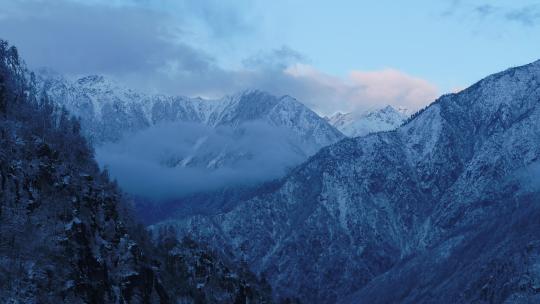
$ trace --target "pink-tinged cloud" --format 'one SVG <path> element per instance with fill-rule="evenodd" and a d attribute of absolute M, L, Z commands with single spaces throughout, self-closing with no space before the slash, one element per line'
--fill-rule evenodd
<path fill-rule="evenodd" d="M 286 69 L 284 73 L 302 84 L 303 89 L 297 92 L 301 100 L 319 112 L 325 114 L 338 111 L 345 112 L 358 111 L 390 105 L 407 108 L 414 111 L 434 101 L 440 95 L 437 87 L 426 80 L 412 76 L 394 69 L 386 69 L 378 71 L 351 71 L 347 77 L 342 78 L 326 74 L 309 65 L 297 64 Z"/>

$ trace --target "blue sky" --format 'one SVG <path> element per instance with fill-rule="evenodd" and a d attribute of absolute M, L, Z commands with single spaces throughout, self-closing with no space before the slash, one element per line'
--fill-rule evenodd
<path fill-rule="evenodd" d="M 194 96 L 215 97 L 249 88 L 259 88 L 277 94 L 288 94 L 296 97 L 321 114 L 359 110 L 390 104 L 416 109 L 425 105 L 441 94 L 463 88 L 494 72 L 540 59 L 540 3 L 536 1 L 458 0 L 366 1 L 338 0 L 334 1 L 278 0 L 271 1 L 179 0 L 175 1 L 155 0 L 78 1 L 0 0 L 5 12 L 0 12 L 0 36 L 17 45 L 31 67 L 50 66 L 67 75 L 104 74 L 142 90 Z"/>
<path fill-rule="evenodd" d="M 380 0 L 376 1 L 315 1 L 316 5 L 306 5 L 306 1 L 275 1 L 265 16 L 270 19 L 264 32 L 278 31 L 272 35 L 281 44 L 288 45 L 309 57 L 319 69 L 337 74 L 344 74 L 353 69 L 372 70 L 390 67 L 429 79 L 445 90 L 469 84 L 488 74 L 510 66 L 524 64 L 540 58 L 540 6 L 534 6 L 535 1 L 462 1 L 429 0 L 403 1 Z M 524 20 L 510 20 L 507 15 L 529 7 L 532 11 L 529 24 Z"/>

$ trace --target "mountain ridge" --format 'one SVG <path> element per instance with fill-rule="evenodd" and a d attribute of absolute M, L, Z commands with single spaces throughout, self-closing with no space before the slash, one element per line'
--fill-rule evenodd
<path fill-rule="evenodd" d="M 130 216 L 126 201 L 117 185 L 110 181 L 107 171 L 101 171 L 94 159 L 92 150 L 82 135 L 80 122 L 63 109 L 52 103 L 33 86 L 33 75 L 29 73 L 15 48 L 0 39 L 0 302 L 5 303 L 198 303 L 229 303 L 248 302 L 273 303 L 269 285 L 243 267 L 189 239 L 177 240 L 161 230 L 155 245 L 143 227 L 134 222 Z"/>
<path fill-rule="evenodd" d="M 141 119 L 146 121 L 130 124 L 136 126 L 144 126 L 158 123 L 162 121 L 176 121 L 197 122 L 212 126 L 237 124 L 246 120 L 254 120 L 264 118 L 264 114 L 270 114 L 279 106 L 288 106 L 302 111 L 309 125 L 299 127 L 306 129 L 314 126 L 318 123 L 317 129 L 323 128 L 326 134 L 317 139 L 324 145 L 342 138 L 342 135 L 328 127 L 325 121 L 294 98 L 286 95 L 278 97 L 257 89 L 249 89 L 218 99 L 205 100 L 199 97 L 191 98 L 182 96 L 150 95 L 137 92 L 99 75 L 93 75 L 80 78 L 74 81 L 70 81 L 58 73 L 55 77 L 51 77 L 52 72 L 43 72 L 38 75 L 38 86 L 51 95 L 51 99 L 64 106 L 73 114 L 80 117 L 84 120 L 91 119 L 93 115 L 100 116 L 103 111 L 103 106 L 112 103 L 125 108 L 128 103 L 136 109 L 124 109 L 125 112 L 136 112 L 140 110 L 143 114 Z M 96 143 L 100 143 L 104 140 L 97 135 Z M 253 104 L 257 104 L 257 110 L 248 108 Z M 163 113 L 159 110 L 169 110 L 169 113 Z M 306 140 L 304 133 L 299 135 Z M 90 105 L 92 109 L 84 109 Z M 245 109 L 240 105 L 246 105 Z M 88 126 L 88 130 L 93 130 Z"/>
<path fill-rule="evenodd" d="M 297 100 L 289 96 L 277 97 L 259 90 L 247 90 L 215 100 L 206 100 L 195 98 L 142 94 L 114 83 L 101 76 L 87 76 L 74 81 L 67 81 L 62 75 L 50 76 L 45 72 L 38 80 L 38 88 L 50 95 L 50 99 L 80 118 L 83 134 L 93 144 L 100 165 L 107 167 L 123 188 L 132 194 L 158 200 L 181 197 L 190 192 L 213 190 L 223 187 L 251 185 L 279 177 L 322 147 L 340 140 L 345 136 Z M 134 184 L 134 179 L 143 184 L 152 186 L 142 189 Z M 149 172 L 158 176 L 148 176 Z"/>
<path fill-rule="evenodd" d="M 497 215 L 497 206 L 514 200 L 510 189 L 522 189 L 520 181 L 513 178 L 516 170 L 522 170 L 540 158 L 538 115 L 540 111 L 540 61 L 489 76 L 458 94 L 443 95 L 396 130 L 344 140 L 322 149 L 282 180 L 280 187 L 272 193 L 257 195 L 240 203 L 232 211 L 209 217 L 199 216 L 163 223 L 174 227 L 179 235 L 192 235 L 199 240 L 230 248 L 249 263 L 254 271 L 266 274 L 279 295 L 299 294 L 312 303 L 331 303 L 358 289 L 380 275 L 389 271 L 408 256 L 414 256 L 459 231 L 483 226 L 484 220 Z"/>
<path fill-rule="evenodd" d="M 410 115 L 408 110 L 404 108 L 399 108 L 397 109 L 390 105 L 384 107 L 376 110 L 360 112 L 340 113 L 339 112 L 329 117 L 324 117 L 328 122 L 339 130 L 348 137 L 354 137 L 363 136 L 371 133 L 383 131 L 389 131 L 397 128 L 403 124 Z"/>

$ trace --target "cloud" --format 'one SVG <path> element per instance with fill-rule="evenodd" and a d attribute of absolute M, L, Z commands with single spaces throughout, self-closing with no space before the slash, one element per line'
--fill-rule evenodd
<path fill-rule="evenodd" d="M 211 69 L 214 60 L 204 52 L 194 48 L 179 39 L 170 16 L 163 13 L 138 7 L 121 7 L 76 3 L 64 1 L 45 2 L 41 1 L 15 1 L 5 6 L 6 13 L 0 18 L 0 35 L 6 38 L 19 47 L 24 57 L 31 66 L 46 65 L 53 67 L 61 72 L 70 74 L 101 73 L 116 75 L 152 72 L 172 64 L 185 71 L 203 71 Z"/>
<path fill-rule="evenodd" d="M 384 104 L 399 104 L 409 108 L 416 109 L 429 103 L 438 97 L 438 89 L 432 84 L 425 80 L 404 73 L 393 69 L 386 69 L 386 70 L 370 72 L 355 71 L 351 72 L 350 77 L 353 87 L 353 93 L 356 97 L 355 100 L 360 102 L 364 99 L 377 105 Z"/>
<path fill-rule="evenodd" d="M 461 0 L 450 0 L 446 1 L 448 4 L 447 8 L 443 11 L 442 10 L 441 16 L 446 17 L 448 17 L 454 15 L 461 5 Z"/>
<path fill-rule="evenodd" d="M 510 10 L 505 14 L 506 19 L 510 21 L 514 21 L 519 23 L 525 26 L 535 26 L 540 20 L 540 5 L 531 5 L 526 7 Z"/>
<path fill-rule="evenodd" d="M 260 52 L 257 54 L 247 58 L 243 60 L 243 64 L 245 68 L 250 69 L 275 69 L 282 70 L 294 64 L 307 62 L 307 58 L 302 54 L 295 50 L 287 46 L 283 46 L 280 48 L 265 52 Z"/>
<path fill-rule="evenodd" d="M 489 16 L 493 14 L 498 11 L 499 8 L 489 4 L 484 4 L 474 8 L 474 9 L 480 16 L 485 17 Z"/>
<path fill-rule="evenodd" d="M 491 17 L 510 22 L 515 22 L 524 26 L 535 26 L 540 20 L 540 5 L 536 4 L 532 4 L 517 6 L 516 5 L 510 6 L 497 6 L 487 2 L 480 2 L 475 4 L 458 0 L 449 1 L 450 5 L 447 9 L 443 11 L 442 16 L 449 17 L 457 15 L 459 13 L 469 13 L 471 12 L 475 15 L 482 18 Z"/>
<path fill-rule="evenodd" d="M 86 1 L 64 0 L 54 1 L 16 0 L 4 4 L 0 16 L 0 36 L 17 45 L 22 55 L 33 68 L 46 66 L 65 74 L 76 76 L 92 74 L 103 74 L 142 92 L 217 98 L 246 89 L 261 89 L 277 95 L 292 95 L 321 114 L 332 114 L 337 111 L 350 111 L 392 104 L 416 109 L 432 101 L 437 95 L 437 89 L 428 82 L 394 70 L 387 70 L 372 72 L 354 71 L 344 78 L 333 76 L 317 70 L 302 53 L 288 46 L 258 52 L 244 59 L 239 67 L 225 68 L 219 57 L 219 43 L 209 45 L 201 40 L 214 42 L 219 40 L 234 41 L 234 36 L 248 34 L 254 26 L 250 22 L 249 4 L 245 0 L 229 5 L 227 1 L 210 0 L 198 1 L 181 0 L 171 1 L 124 0 L 120 1 L 90 0 Z"/>
<path fill-rule="evenodd" d="M 224 127 L 212 128 L 199 124 L 177 123 L 159 125 L 125 138 L 119 142 L 96 148 L 96 157 L 99 163 L 109 169 L 111 176 L 117 180 L 124 190 L 132 194 L 158 200 L 176 198 L 192 193 L 217 189 L 224 186 L 247 185 L 253 184 L 282 176 L 287 170 L 303 161 L 308 155 L 303 153 L 311 147 L 304 147 L 290 131 L 272 126 L 260 121 L 241 124 L 238 128 Z"/>
<path fill-rule="evenodd" d="M 201 0 L 197 1 L 187 0 L 172 0 L 167 2 L 179 11 L 190 12 L 184 16 L 191 17 L 192 21 L 202 23 L 208 29 L 212 39 L 229 39 L 233 36 L 249 33 L 253 30 L 254 26 L 251 18 L 253 14 L 247 13 L 252 4 L 250 0 L 234 0 L 234 5 L 228 4 L 229 2 L 221 0 Z"/>
<path fill-rule="evenodd" d="M 323 72 L 308 64 L 302 63 L 308 61 L 303 55 L 287 47 L 260 53 L 244 60 L 242 69 L 228 70 L 215 66 L 210 70 L 202 72 L 186 73 L 180 69 L 172 68 L 165 73 L 149 77 L 143 74 L 132 75 L 131 83 L 140 83 L 139 87 L 147 86 L 151 88 L 158 88 L 156 92 L 215 98 L 247 89 L 260 89 L 276 95 L 288 95 L 293 96 L 310 108 L 322 115 L 330 115 L 338 111 L 342 112 L 359 111 L 391 105 L 407 107 L 412 110 L 416 110 L 434 101 L 439 96 L 439 91 L 436 86 L 426 80 L 412 76 L 394 69 L 386 69 L 378 71 L 351 71 L 347 77 L 337 77 Z"/>
<path fill-rule="evenodd" d="M 329 75 L 317 70 L 311 66 L 300 64 L 287 68 L 286 73 L 299 83 L 295 92 L 303 100 L 309 100 L 309 105 L 320 112 L 327 113 L 337 109 L 343 112 L 357 111 L 380 107 L 386 105 L 403 106 L 415 110 L 430 103 L 436 99 L 439 94 L 436 86 L 423 79 L 409 75 L 394 69 L 386 69 L 378 71 L 351 71 L 345 79 Z"/>

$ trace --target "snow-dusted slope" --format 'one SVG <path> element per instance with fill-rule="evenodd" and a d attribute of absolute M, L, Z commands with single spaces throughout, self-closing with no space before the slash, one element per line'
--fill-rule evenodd
<path fill-rule="evenodd" d="M 229 250 L 259 273 L 264 273 L 279 295 L 299 296 L 309 303 L 335 303 L 357 290 L 347 301 L 351 303 L 500 303 L 520 300 L 525 303 L 538 301 L 540 238 L 537 216 L 540 212 L 538 163 L 540 159 L 540 61 L 490 76 L 462 92 L 443 96 L 426 109 L 418 113 L 397 130 L 344 140 L 323 149 L 270 189 L 263 189 L 225 213 L 165 222 L 155 226 L 174 226 L 179 235 L 188 234 L 207 242 L 219 250 Z"/>
<path fill-rule="evenodd" d="M 0 303 L 146 303 L 150 304 L 185 303 L 273 303 L 268 285 L 242 267 L 190 240 L 180 242 L 161 232 L 158 245 L 151 244 L 144 229 L 136 228 L 126 209 L 126 204 L 120 191 L 98 167 L 93 158 L 91 149 L 80 134 L 80 127 L 77 121 L 50 103 L 35 96 L 36 88 L 25 78 L 29 74 L 18 55 L 17 50 L 0 39 Z"/>
<path fill-rule="evenodd" d="M 290 96 L 277 97 L 257 90 L 246 91 L 217 100 L 144 94 L 126 88 L 101 76 L 88 76 L 72 82 L 53 72 L 44 71 L 39 74 L 38 83 L 54 102 L 66 107 L 68 111 L 80 117 L 83 133 L 96 148 L 98 161 L 109 167 L 110 171 L 128 191 L 143 194 L 138 186 L 131 186 L 132 177 L 144 177 L 143 184 L 163 184 L 155 187 L 175 189 L 171 195 L 177 195 L 181 192 L 205 190 L 247 182 L 254 183 L 282 176 L 286 170 L 300 163 L 323 147 L 336 142 L 345 136 L 312 111 Z M 142 192 L 159 192 L 159 189 L 143 189 Z M 148 176 L 149 172 L 156 172 L 159 176 Z M 162 167 L 176 170 L 162 171 Z"/>
<path fill-rule="evenodd" d="M 278 97 L 256 90 L 249 90 L 217 100 L 206 100 L 195 98 L 143 94 L 124 87 L 102 76 L 87 76 L 74 81 L 68 80 L 62 76 L 49 71 L 42 71 L 38 76 L 38 83 L 53 101 L 65 106 L 70 112 L 82 119 L 83 128 L 91 142 L 98 144 L 117 141 L 123 136 L 157 124 L 168 122 L 183 122 L 200 123 L 211 127 L 222 126 L 237 126 L 250 121 L 262 120 L 276 127 L 286 127 L 305 142 L 313 143 L 321 147 L 335 142 L 343 137 L 340 133 L 330 126 L 323 119 L 293 98 L 288 96 Z"/>
<path fill-rule="evenodd" d="M 353 112 L 344 114 L 338 113 L 326 118 L 329 123 L 348 137 L 364 136 L 370 133 L 393 130 L 399 127 L 409 116 L 408 110 L 404 108 L 395 109 L 395 108 L 389 105 L 381 109 L 357 113 Z"/>

